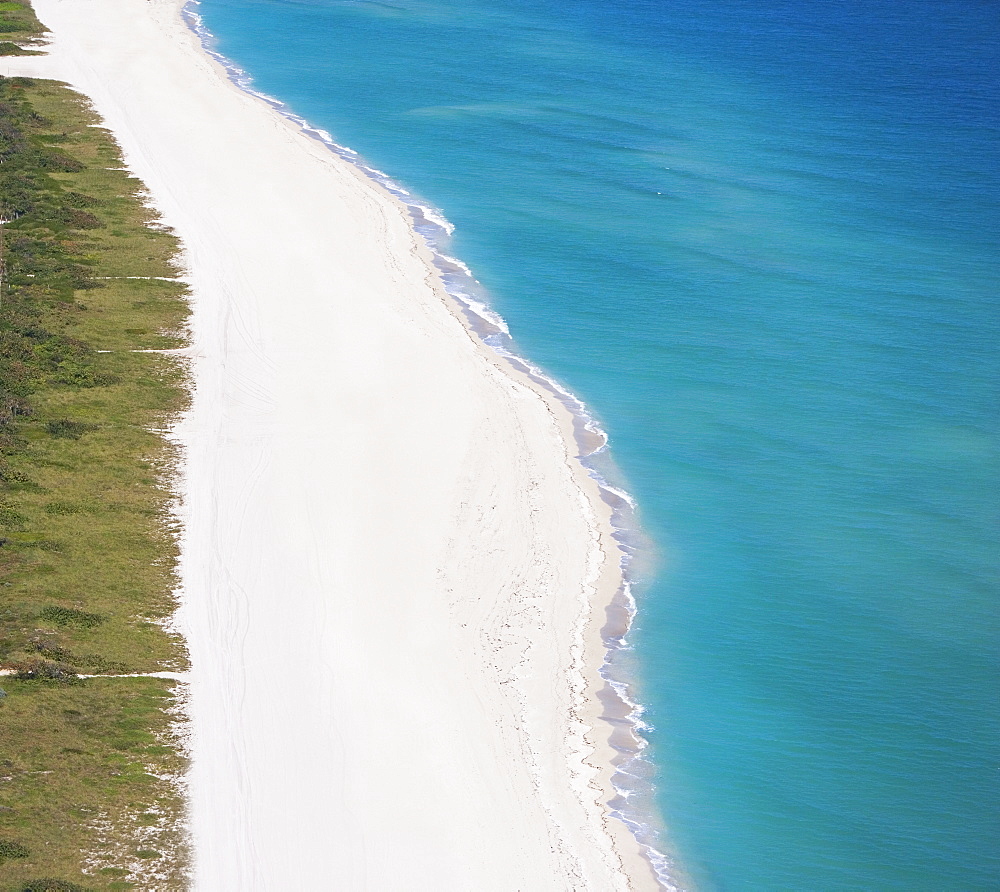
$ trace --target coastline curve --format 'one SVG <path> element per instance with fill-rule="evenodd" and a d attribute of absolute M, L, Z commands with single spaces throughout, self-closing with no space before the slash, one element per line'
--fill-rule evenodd
<path fill-rule="evenodd" d="M 509 463 L 522 439 L 532 450 L 524 456 L 527 465 L 544 457 L 542 483 L 551 490 L 561 485 L 562 496 L 540 507 L 548 511 L 544 532 L 553 546 L 553 508 L 569 506 L 571 493 L 582 510 L 574 517 L 564 511 L 561 521 L 574 531 L 573 561 L 587 553 L 586 573 L 563 578 L 558 621 L 548 629 L 559 636 L 563 651 L 543 648 L 535 668 L 557 670 L 564 693 L 550 693 L 533 705 L 559 706 L 545 730 L 550 745 L 561 732 L 559 745 L 525 750 L 526 733 L 517 728 L 519 720 L 535 720 L 508 696 L 504 721 L 512 722 L 521 743 L 508 736 L 491 744 L 485 736 L 473 741 L 478 759 L 495 744 L 496 755 L 510 757 L 519 745 L 525 758 L 520 766 L 511 764 L 511 775 L 531 776 L 537 793 L 543 773 L 538 759 L 569 759 L 555 773 L 546 765 L 549 801 L 539 796 L 531 808 L 548 813 L 549 846 L 510 824 L 505 836 L 531 847 L 546 871 L 562 864 L 554 874 L 575 888 L 591 884 L 583 879 L 591 867 L 607 873 L 604 888 L 641 887 L 657 852 L 625 843 L 624 837 L 637 844 L 627 817 L 633 796 L 628 762 L 646 746 L 639 735 L 641 710 L 628 699 L 628 681 L 617 681 L 612 655 L 626 646 L 624 636 L 635 610 L 626 574 L 630 556 L 625 525 L 615 528 L 607 517 L 622 525 L 631 508 L 629 497 L 605 481 L 598 469 L 606 453 L 607 438 L 577 399 L 514 352 L 504 321 L 490 311 L 470 272 L 438 248 L 444 241 L 451 225 L 432 208 L 423 206 L 378 171 L 366 168 L 358 155 L 344 148 L 351 172 L 322 159 L 323 148 L 308 149 L 309 142 L 337 145 L 271 99 L 235 83 L 255 100 L 237 103 L 226 97 L 234 80 L 223 61 L 213 58 L 182 13 L 183 0 L 137 3 L 133 0 L 90 0 L 83 9 L 54 0 L 39 0 L 42 15 L 56 25 L 51 55 L 24 69 L 30 76 L 57 77 L 89 96 L 123 145 L 127 164 L 149 184 L 151 199 L 170 225 L 176 225 L 187 250 L 195 296 L 195 310 L 204 325 L 191 351 L 196 370 L 195 404 L 200 407 L 196 426 L 186 419 L 177 434 L 187 456 L 183 502 L 178 512 L 186 527 L 182 549 L 183 621 L 200 625 L 191 684 L 196 711 L 218 707 L 210 722 L 212 758 L 199 769 L 196 752 L 193 790 L 198 787 L 199 830 L 232 851 L 211 860 L 216 879 L 242 883 L 244 888 L 259 888 L 264 877 L 294 865 L 292 850 L 319 840 L 308 816 L 324 814 L 326 832 L 340 833 L 339 848 L 348 851 L 352 843 L 366 844 L 362 828 L 352 826 L 349 803 L 371 792 L 335 771 L 337 760 L 347 754 L 364 759 L 369 771 L 378 761 L 378 755 L 364 748 L 377 740 L 377 729 L 353 725 L 351 746 L 337 749 L 338 722 L 372 720 L 374 705 L 357 700 L 365 694 L 350 687 L 351 674 L 362 669 L 343 652 L 329 652 L 322 646 L 328 641 L 349 643 L 351 624 L 375 616 L 365 603 L 350 603 L 338 594 L 329 604 L 315 598 L 317 584 L 329 595 L 332 571 L 356 582 L 364 579 L 358 568 L 345 568 L 358 535 L 341 520 L 310 514 L 317 507 L 355 498 L 360 505 L 371 501 L 371 492 L 362 490 L 365 478 L 346 482 L 347 493 L 338 490 L 335 475 L 325 469 L 319 492 L 306 491 L 308 468 L 289 463 L 298 456 L 330 463 L 329 441 L 320 443 L 323 434 L 340 434 L 335 406 L 327 409 L 320 435 L 304 442 L 294 439 L 294 431 L 276 426 L 296 418 L 294 409 L 309 411 L 311 399 L 323 393 L 322 380 L 303 381 L 285 363 L 305 349 L 325 347 L 323 324 L 335 319 L 334 307 L 315 303 L 319 290 L 312 288 L 313 302 L 302 306 L 317 313 L 316 320 L 287 322 L 281 315 L 282 301 L 264 300 L 274 294 L 295 294 L 292 282 L 313 287 L 318 273 L 337 270 L 329 257 L 309 258 L 307 270 L 280 267 L 246 249 L 247 238 L 256 239 L 270 227 L 257 225 L 252 215 L 271 202 L 271 195 L 250 184 L 258 203 L 230 191 L 262 162 L 289 160 L 296 169 L 281 173 L 283 183 L 301 191 L 311 171 L 329 170 L 323 194 L 332 194 L 349 180 L 364 178 L 382 187 L 374 191 L 351 186 L 354 203 L 347 208 L 365 226 L 381 227 L 352 233 L 336 256 L 345 257 L 347 241 L 367 257 L 381 248 L 400 253 L 381 256 L 378 274 L 424 292 L 413 311 L 395 298 L 392 339 L 400 343 L 400 325 L 413 313 L 422 315 L 442 332 L 446 316 L 450 332 L 466 331 L 461 340 L 483 344 L 482 348 L 461 345 L 450 336 L 461 356 L 443 357 L 419 380 L 434 383 L 445 368 L 467 370 L 473 354 L 483 373 L 478 380 L 456 385 L 466 411 L 471 398 L 490 390 L 495 407 L 516 412 L 519 428 L 504 445 L 503 461 Z M 398 834 L 400 823 L 418 804 L 415 799 L 387 800 L 388 781 L 368 774 L 383 802 L 396 802 L 396 843 L 405 842 L 409 855 L 394 851 L 391 862 L 404 864 L 414 855 L 432 858 L 440 843 L 426 853 L 419 852 L 420 841 L 440 826 L 457 833 L 454 846 L 445 850 L 458 859 L 447 868 L 454 878 L 468 873 L 471 861 L 464 853 L 476 851 L 456 841 L 475 838 L 476 829 L 448 823 L 445 802 L 460 803 L 468 814 L 482 812 L 487 803 L 463 803 L 454 778 L 444 776 L 437 809 L 411 839 Z M 296 777 L 301 795 L 302 839 L 289 838 L 289 852 L 262 849 L 265 828 L 279 828 L 281 817 L 274 808 L 284 778 L 261 773 L 260 767 L 289 756 L 313 770 L 300 769 Z M 213 108 L 231 116 L 244 135 L 260 136 L 265 146 L 253 146 L 254 158 L 231 172 L 213 163 L 208 143 L 231 150 L 240 138 L 226 132 L 227 125 L 206 115 Z M 270 654 L 272 628 L 286 634 L 295 629 L 308 632 L 307 648 L 285 646 L 275 651 L 295 658 L 297 670 L 311 682 L 300 691 L 286 685 L 263 654 Z M 435 711 L 419 721 L 436 727 L 437 736 L 455 728 L 456 718 L 440 710 L 473 704 L 471 688 L 453 700 L 430 689 L 419 702 Z M 340 552 L 320 566 L 287 564 L 280 549 L 282 545 L 311 559 L 317 554 L 316 543 L 332 535 L 342 536 Z M 354 376 L 347 360 L 362 357 L 359 349 L 340 340 L 340 347 L 351 346 L 346 355 L 312 353 L 311 373 L 345 367 Z M 259 702 L 303 725 L 260 737 Z M 518 466 L 517 491 L 504 505 L 537 510 L 532 502 L 533 468 Z M 295 593 L 297 609 L 307 611 L 296 627 L 287 624 L 282 599 L 273 596 L 275 582 Z M 404 463 L 390 468 L 368 460 L 364 474 L 388 470 L 397 483 L 418 467 L 417 457 L 408 457 Z M 584 807 L 586 821 L 562 829 L 553 810 L 573 802 Z M 349 859 L 343 881 L 361 887 L 366 864 L 376 864 L 370 853 L 355 867 Z M 320 790 L 345 792 L 343 814 L 329 817 Z M 606 746 L 594 728 L 603 706 L 612 731 L 626 729 Z M 404 579 L 405 556 L 395 554 L 393 565 L 381 569 L 383 583 Z M 396 379 L 406 360 L 399 359 L 395 367 L 359 393 L 346 393 L 355 398 Z M 422 508 L 441 521 L 448 499 L 424 490 L 432 500 Z M 612 844 L 599 855 L 578 845 L 596 832 Z M 382 319 L 379 306 L 362 308 L 364 334 Z M 332 700 L 316 712 L 315 694 L 329 695 L 336 688 L 338 714 L 331 713 Z M 246 524 L 253 511 L 263 508 L 279 510 L 263 524 Z M 423 660 L 430 679 L 444 680 L 445 665 Z M 448 634 L 439 613 L 427 621 L 439 641 Z M 294 513 L 286 494 L 290 486 L 308 499 Z M 431 737 L 421 741 L 424 774 L 437 754 L 428 748 Z M 396 664 L 373 681 L 375 691 L 390 678 L 400 678 Z M 596 624 L 596 612 L 611 603 L 613 622 Z M 377 495 L 381 504 L 390 504 L 394 494 L 387 480 Z M 614 588 L 597 590 L 600 566 L 606 587 L 610 568 L 614 570 Z M 110 59 L 98 60 L 93 51 L 108 39 Z M 483 888 L 505 888 L 500 874 L 489 877 Z M 570 568 L 566 542 L 556 572 Z M 327 236 L 346 233 L 341 222 L 324 228 Z M 258 99 L 282 116 L 269 122 Z M 542 881 L 542 872 L 528 872 L 527 888 Z M 378 812 L 377 802 L 364 804 L 369 823 Z M 349 286 L 357 288 L 359 266 L 351 266 Z M 406 542 L 406 555 L 419 555 L 418 541 Z M 564 845 L 564 832 L 576 834 L 574 851 Z M 496 789 L 503 779 L 489 779 L 479 792 Z M 284 448 L 277 462 L 268 453 L 269 444 Z M 554 776 L 566 778 L 571 782 L 561 790 L 553 786 Z M 296 209 L 289 204 L 274 204 L 280 216 Z M 165 99 L 165 108 L 150 107 L 148 97 Z M 279 566 L 267 566 L 268 554 L 282 555 Z M 380 418 L 366 434 L 370 438 L 382 432 Z M 211 94 L 204 100 L 190 91 L 202 86 Z M 285 217 L 292 230 L 303 235 L 302 224 Z M 414 335 L 407 333 L 402 343 L 413 353 Z M 403 381 L 405 391 L 415 393 L 420 382 Z M 281 245 L 294 250 L 294 236 L 288 233 Z M 310 388 L 306 395 L 289 389 L 304 382 Z M 426 294 L 434 294 L 441 303 L 436 308 L 427 303 Z M 570 656 L 571 666 L 558 665 L 559 653 Z M 182 95 L 168 79 L 173 75 L 187 92 Z M 222 770 L 218 777 L 205 774 L 208 764 Z M 213 184 L 212 175 L 226 172 L 225 183 Z M 544 602 L 545 584 L 530 595 Z M 511 877 L 528 866 L 506 868 L 504 874 Z M 130 73 L 141 83 L 120 87 Z M 415 605 L 396 600 L 395 607 L 412 611 Z M 398 692 L 392 702 L 405 707 L 405 694 Z M 437 335 L 427 325 L 415 338 Z M 403 530 L 394 519 L 380 529 Z M 465 287 L 465 300 L 454 292 L 456 282 Z M 468 413 L 453 423 L 468 429 Z M 422 870 L 437 870 L 446 865 L 423 863 Z M 367 232 L 379 243 L 367 245 L 361 240 Z M 314 209 L 315 199 L 309 194 L 300 200 Z M 406 778 L 411 794 L 418 788 L 418 781 Z M 468 752 L 463 753 L 466 771 L 474 761 Z M 434 557 L 420 557 L 422 573 Z M 251 728 L 239 724 L 246 716 L 254 716 Z M 601 800 L 597 802 L 596 776 L 601 778 Z M 249 609 L 252 595 L 267 595 Z M 217 799 L 216 792 L 223 789 L 234 797 Z M 555 442 L 566 466 L 557 465 Z M 202 747 L 209 739 L 195 727 Z M 212 486 L 225 487 L 221 501 Z M 382 647 L 381 653 L 395 661 L 396 655 Z M 306 520 L 319 520 L 319 527 L 312 530 Z M 463 653 L 467 660 L 481 641 Z M 152 141 L 162 138 L 170 144 L 165 148 Z M 293 130 L 313 138 L 303 142 Z M 669 889 L 661 873 L 657 884 Z M 209 193 L 222 202 L 213 206 Z M 282 750 L 293 739 L 296 748 Z M 372 660 L 381 651 L 372 646 Z M 212 818 L 224 823 L 211 828 Z M 520 515 L 531 527 L 533 518 Z M 533 690 L 542 691 L 536 678 Z M 413 410 L 403 416 L 416 419 Z M 599 703 L 594 695 L 603 688 Z M 291 405 L 280 400 L 294 397 Z M 407 656 L 424 658 L 423 652 Z"/>
<path fill-rule="evenodd" d="M 617 470 L 610 453 L 609 437 L 586 405 L 561 383 L 519 353 L 506 320 L 492 308 L 485 290 L 467 265 L 449 253 L 447 241 L 456 229 L 443 212 L 417 197 L 385 172 L 367 163 L 361 153 L 337 142 L 329 132 L 309 122 L 282 100 L 254 88 L 252 75 L 218 50 L 218 40 L 205 23 L 199 9 L 202 0 L 181 0 L 181 16 L 207 55 L 220 65 L 233 85 L 262 102 L 383 189 L 407 211 L 412 228 L 426 246 L 444 289 L 469 330 L 515 371 L 531 381 L 563 407 L 571 420 L 573 441 L 578 451 L 574 459 L 595 483 L 604 502 L 609 506 L 612 536 L 617 547 L 619 582 L 610 600 L 603 607 L 607 618 L 599 630 L 605 653 L 599 672 L 605 687 L 593 691 L 604 710 L 596 717 L 607 726 L 608 743 L 612 750 L 610 781 L 614 794 L 606 803 L 610 815 L 619 820 L 634 838 L 659 887 L 667 892 L 682 892 L 673 858 L 660 848 L 663 829 L 653 803 L 655 768 L 644 755 L 649 745 L 642 733 L 650 728 L 643 720 L 644 708 L 635 693 L 635 680 L 617 657 L 630 650 L 628 634 L 638 613 L 631 565 L 636 554 L 646 542 L 636 516 L 637 504 L 626 488 L 611 481 Z"/>

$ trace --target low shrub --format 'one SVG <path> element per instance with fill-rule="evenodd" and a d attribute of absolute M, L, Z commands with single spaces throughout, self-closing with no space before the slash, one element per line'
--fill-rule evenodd
<path fill-rule="evenodd" d="M 22 530 L 26 522 L 26 517 L 11 506 L 0 504 L 0 524 L 10 529 Z"/>
<path fill-rule="evenodd" d="M 99 614 L 91 613 L 85 611 L 53 605 L 45 607 L 39 614 L 41 618 L 62 626 L 73 626 L 81 628 L 93 628 L 103 623 L 106 619 Z"/>
<path fill-rule="evenodd" d="M 77 884 L 62 880 L 48 878 L 31 880 L 19 887 L 18 892 L 90 892 L 86 888 Z"/>
<path fill-rule="evenodd" d="M 37 636 L 29 639 L 29 643 L 31 649 L 45 657 L 59 661 L 72 662 L 73 658 L 71 654 L 57 643 Z"/>
<path fill-rule="evenodd" d="M 10 41 L 0 41 L 0 56 L 36 55 L 43 54 L 37 50 L 28 49 Z"/>
<path fill-rule="evenodd" d="M 66 516 L 86 513 L 86 511 L 82 506 L 67 502 L 52 502 L 44 505 L 43 510 L 48 514 L 53 515 Z"/>
<path fill-rule="evenodd" d="M 0 839 L 0 864 L 9 859 L 29 858 L 30 851 L 24 846 L 16 842 L 5 839 Z"/>
<path fill-rule="evenodd" d="M 64 681 L 78 678 L 74 668 L 66 663 L 47 660 L 40 658 L 33 658 L 12 664 L 16 677 L 23 680 L 53 680 Z"/>
<path fill-rule="evenodd" d="M 124 662 L 106 659 L 102 656 L 93 654 L 83 654 L 77 658 L 73 658 L 73 662 L 87 667 L 97 674 L 117 675 L 126 674 L 130 671 L 130 667 Z"/>
<path fill-rule="evenodd" d="M 75 439 L 79 439 L 83 434 L 96 429 L 96 425 L 76 421 L 68 419 L 58 419 L 47 423 L 47 430 L 50 435 L 56 438 Z"/>

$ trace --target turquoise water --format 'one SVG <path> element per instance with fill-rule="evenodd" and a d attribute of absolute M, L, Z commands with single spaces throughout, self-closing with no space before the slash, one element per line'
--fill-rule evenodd
<path fill-rule="evenodd" d="M 983 890 L 1000 888 L 1000 724 L 998 654 L 998 328 L 1000 6 L 996 3 L 881 0 L 386 0 L 203 0 L 200 11 L 225 53 L 253 74 L 256 88 L 274 96 L 444 211 L 457 228 L 450 251 L 472 267 L 525 353 L 571 388 L 601 420 L 650 541 L 629 659 L 648 723 L 663 847 L 697 890 Z"/>

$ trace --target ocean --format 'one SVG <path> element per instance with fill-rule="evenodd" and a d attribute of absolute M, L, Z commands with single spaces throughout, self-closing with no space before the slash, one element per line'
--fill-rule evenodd
<path fill-rule="evenodd" d="M 613 481 L 635 496 L 643 543 L 632 564 L 638 612 L 626 648 L 613 656 L 641 705 L 648 747 L 627 810 L 667 857 L 664 873 L 688 890 L 953 890 L 1000 889 L 1000 546 L 1000 356 L 1000 225 L 1000 4 L 991 0 L 370 0 L 204 0 L 196 7 L 221 53 L 250 74 L 253 84 L 435 208 L 456 227 L 446 250 L 471 268 L 490 306 L 507 321 L 518 350 L 580 398 L 610 437 Z"/>

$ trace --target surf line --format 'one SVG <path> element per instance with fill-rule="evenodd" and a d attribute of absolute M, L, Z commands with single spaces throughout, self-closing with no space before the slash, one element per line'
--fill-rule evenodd
<path fill-rule="evenodd" d="M 635 518 L 636 502 L 628 492 L 608 481 L 616 469 L 609 453 L 609 437 L 583 402 L 548 374 L 519 354 L 505 319 L 490 306 L 485 290 L 466 264 L 446 253 L 445 244 L 456 228 L 439 210 L 422 202 L 383 171 L 365 163 L 359 152 L 336 142 L 330 133 L 293 112 L 285 102 L 253 88 L 252 75 L 217 50 L 218 42 L 199 13 L 200 0 L 187 0 L 181 10 L 182 18 L 201 43 L 203 50 L 222 66 L 233 85 L 267 105 L 387 191 L 405 207 L 411 217 L 413 228 L 429 248 L 447 294 L 452 298 L 474 334 L 516 370 L 550 393 L 568 410 L 572 418 L 579 463 L 597 485 L 604 501 L 611 507 L 611 525 L 618 550 L 621 584 L 608 607 L 612 616 L 601 632 L 606 657 L 598 671 L 607 686 L 597 694 L 605 709 L 601 718 L 610 728 L 610 746 L 619 754 L 612 762 L 611 784 L 617 794 L 607 803 L 610 813 L 623 823 L 635 837 L 661 888 L 669 892 L 680 892 L 671 875 L 672 858 L 658 848 L 662 824 L 655 809 L 652 778 L 656 767 L 644 756 L 649 744 L 642 733 L 650 728 L 642 719 L 644 708 L 633 693 L 635 684 L 615 656 L 631 648 L 626 638 L 636 615 L 631 564 L 644 539 Z"/>

